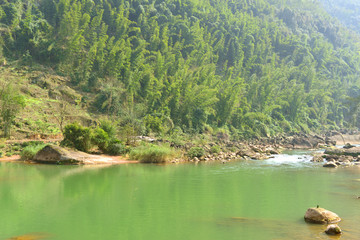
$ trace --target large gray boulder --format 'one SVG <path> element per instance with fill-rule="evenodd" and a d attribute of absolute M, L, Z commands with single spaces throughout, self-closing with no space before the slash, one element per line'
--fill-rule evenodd
<path fill-rule="evenodd" d="M 336 214 L 330 211 L 323 208 L 309 208 L 305 214 L 304 218 L 306 222 L 313 223 L 321 224 L 325 224 L 336 223 L 341 221 L 341 218 Z"/>

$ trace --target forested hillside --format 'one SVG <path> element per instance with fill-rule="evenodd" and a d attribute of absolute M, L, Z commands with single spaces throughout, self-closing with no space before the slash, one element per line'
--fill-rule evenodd
<path fill-rule="evenodd" d="M 130 127 L 135 134 L 164 133 L 175 131 L 194 133 L 220 129 L 229 132 L 237 139 L 255 136 L 271 136 L 282 133 L 358 127 L 358 107 L 360 99 L 360 41 L 358 36 L 350 33 L 327 14 L 320 3 L 312 0 L 162 0 L 3 0 L 0 5 L 1 39 L 1 57 L 9 63 L 16 61 L 28 66 L 43 65 L 69 80 L 67 84 L 79 92 L 96 94 L 92 99 L 83 99 L 90 112 L 106 114 L 117 121 L 121 127 Z"/>
<path fill-rule="evenodd" d="M 337 18 L 344 24 L 348 27 L 359 33 L 360 33 L 360 2 L 356 0 L 320 0 L 327 11 L 333 16 Z"/>

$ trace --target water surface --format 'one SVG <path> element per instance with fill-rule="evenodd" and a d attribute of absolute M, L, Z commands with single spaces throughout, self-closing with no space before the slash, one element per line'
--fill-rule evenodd
<path fill-rule="evenodd" d="M 306 152 L 297 151 L 287 155 L 280 155 L 265 161 L 242 161 L 223 164 L 219 163 L 167 165 L 163 166 L 133 164 L 98 168 L 86 166 L 66 166 L 26 165 L 18 163 L 0 163 L 0 239 L 35 233 L 49 234 L 46 239 L 76 240 L 107 239 L 161 240 L 176 239 L 198 240 L 221 239 L 228 240 L 237 239 L 331 239 L 323 233 L 325 226 L 311 225 L 304 223 L 303 216 L 307 208 L 319 205 L 337 213 L 344 219 L 339 225 L 344 230 L 343 239 L 360 239 L 360 231 L 358 227 L 360 220 L 360 199 L 355 198 L 360 194 L 360 167 L 329 169 L 323 168 L 321 163 L 309 163 L 310 157 Z"/>

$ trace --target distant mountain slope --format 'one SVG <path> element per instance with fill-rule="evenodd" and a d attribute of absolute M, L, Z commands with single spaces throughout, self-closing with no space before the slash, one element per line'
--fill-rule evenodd
<path fill-rule="evenodd" d="M 323 4 L 324 8 L 333 16 L 337 18 L 348 27 L 359 33 L 360 33 L 360 1 L 356 0 L 320 0 Z"/>
<path fill-rule="evenodd" d="M 170 133 L 174 130 L 195 133 L 215 128 L 232 134 L 238 138 L 278 134 L 284 132 L 290 132 L 358 127 L 360 90 L 360 40 L 326 13 L 319 2 L 311 0 L 231 0 L 61 0 L 6 0 L 0 2 L 0 11 L 2 58 L 26 65 L 39 64 L 55 70 L 57 74 L 66 77 L 68 86 L 82 93 L 92 94 L 92 98 L 86 100 L 87 111 L 105 114 L 119 121 L 120 126 L 130 126 L 135 134 Z"/>

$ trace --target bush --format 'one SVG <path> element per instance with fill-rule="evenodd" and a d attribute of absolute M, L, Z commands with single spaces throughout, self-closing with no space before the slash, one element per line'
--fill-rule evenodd
<path fill-rule="evenodd" d="M 135 159 L 133 160 L 138 160 L 143 163 L 164 163 L 175 156 L 176 152 L 172 149 L 171 148 L 166 146 L 151 145 L 149 146 L 140 146 L 131 150 L 130 154 L 130 158 Z"/>
<path fill-rule="evenodd" d="M 107 149 L 107 153 L 111 155 L 120 155 L 126 153 L 127 150 L 124 145 L 118 142 L 114 142 L 110 143 Z"/>
<path fill-rule="evenodd" d="M 203 148 L 199 147 L 194 147 L 190 148 L 190 149 L 187 154 L 190 158 L 195 158 L 195 157 L 199 158 L 205 155 L 205 150 Z"/>
<path fill-rule="evenodd" d="M 111 121 L 107 120 L 103 120 L 101 121 L 100 122 L 100 128 L 105 131 L 108 135 L 109 138 L 111 139 L 116 138 L 117 133 L 117 129 L 115 125 Z"/>
<path fill-rule="evenodd" d="M 44 148 L 47 144 L 42 143 L 40 144 L 34 145 L 30 145 L 24 148 L 20 154 L 22 160 L 33 160 L 38 151 L 39 151 Z"/>
<path fill-rule="evenodd" d="M 215 145 L 211 147 L 210 151 L 212 154 L 216 153 L 216 154 L 220 152 L 221 150 L 221 148 L 217 145 Z"/>
<path fill-rule="evenodd" d="M 80 126 L 78 123 L 74 123 L 66 126 L 65 127 L 63 135 L 64 135 L 64 139 L 61 143 L 61 145 L 75 148 L 76 149 L 82 151 L 87 152 L 91 149 L 92 145 L 92 130 L 89 128 Z"/>
<path fill-rule="evenodd" d="M 104 129 L 98 128 L 96 130 L 95 128 L 95 133 L 93 135 L 92 142 L 99 147 L 100 150 L 105 153 L 106 152 L 107 152 L 109 145 L 109 137 L 108 133 L 103 130 Z"/>

